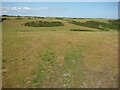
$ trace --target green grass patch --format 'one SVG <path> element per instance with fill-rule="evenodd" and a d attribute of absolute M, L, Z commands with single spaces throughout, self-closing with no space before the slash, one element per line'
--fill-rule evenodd
<path fill-rule="evenodd" d="M 33 79 L 32 84 L 36 86 L 37 85 L 41 84 L 45 78 L 46 77 L 45 70 L 45 66 L 42 64 L 40 64 L 35 78 Z"/>
<path fill-rule="evenodd" d="M 65 65 L 68 65 L 70 69 L 70 66 L 72 68 L 74 68 L 73 64 L 74 65 L 73 63 L 72 65 L 72 62 L 76 62 L 77 64 L 77 61 L 81 61 L 83 57 L 83 53 L 85 49 L 85 46 L 79 46 L 81 47 L 77 48 L 72 47 L 67 50 L 66 51 L 64 55 L 65 61 L 66 63 L 70 63 Z M 72 67 L 72 66 L 73 66 L 73 67 Z"/>
<path fill-rule="evenodd" d="M 45 61 L 53 61 L 51 60 L 55 59 L 55 55 L 54 52 L 49 49 L 47 49 L 40 54 L 42 55 L 40 55 L 42 60 Z"/>
<path fill-rule="evenodd" d="M 81 46 L 78 48 L 72 47 L 67 50 L 66 51 L 64 54 L 64 64 L 65 62 L 64 69 L 65 67 L 64 72 L 64 73 L 68 73 L 69 76 L 64 77 L 64 81 L 63 82 L 65 87 L 80 87 L 80 84 L 81 86 L 84 80 L 85 74 L 84 72 L 86 71 L 86 67 L 83 60 L 84 60 L 84 54 L 86 47 L 87 46 Z"/>
<path fill-rule="evenodd" d="M 42 85 L 45 81 L 47 78 L 45 77 L 51 77 L 50 74 L 53 73 L 55 61 L 55 55 L 53 51 L 49 49 L 45 50 L 40 52 L 39 60 L 40 58 L 40 63 L 38 67 L 38 71 L 36 73 L 36 77 L 32 80 L 33 86 L 37 86 L 42 87 Z"/>

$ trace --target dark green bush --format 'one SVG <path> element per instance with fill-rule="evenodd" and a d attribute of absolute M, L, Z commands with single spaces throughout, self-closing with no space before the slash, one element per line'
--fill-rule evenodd
<path fill-rule="evenodd" d="M 10 20 L 6 18 L 0 18 L 0 23 L 4 21 L 5 20 Z"/>
<path fill-rule="evenodd" d="M 39 17 L 37 18 L 44 19 L 45 19 L 45 17 Z"/>
<path fill-rule="evenodd" d="M 2 18 L 2 21 L 7 20 L 7 18 Z"/>
<path fill-rule="evenodd" d="M 25 26 L 38 27 L 50 27 L 61 26 L 65 25 L 62 23 L 57 21 L 53 22 L 41 21 L 31 21 L 33 22 L 29 22 L 25 23 Z"/>
<path fill-rule="evenodd" d="M 46 17 L 33 17 L 36 18 L 44 19 Z"/>
<path fill-rule="evenodd" d="M 77 29 L 70 29 L 70 31 L 95 31 L 93 30 L 89 30 Z"/>
<path fill-rule="evenodd" d="M 54 19 L 63 20 L 63 18 L 57 17 Z"/>

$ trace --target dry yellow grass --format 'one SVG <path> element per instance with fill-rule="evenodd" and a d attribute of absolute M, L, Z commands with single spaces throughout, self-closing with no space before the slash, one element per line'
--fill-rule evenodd
<path fill-rule="evenodd" d="M 69 31 L 70 29 L 75 28 L 89 29 L 91 30 L 92 28 L 85 27 L 73 25 L 68 23 L 67 21 L 57 20 L 63 22 L 65 26 L 57 27 L 30 27 L 22 26 L 25 22 L 38 20 L 36 19 L 30 19 L 30 20 L 26 18 L 22 20 L 14 20 L 14 18 L 6 22 L 5 20 L 3 23 L 3 70 L 7 70 L 7 71 L 3 73 L 3 87 L 20 87 L 47 87 L 45 88 L 51 87 L 56 88 L 54 87 L 66 88 L 64 87 L 70 88 L 75 87 L 73 88 L 82 87 L 94 87 L 92 88 L 99 87 L 108 87 L 110 88 L 117 87 L 118 81 L 117 82 L 118 68 L 118 32 L 114 31 L 102 32 L 73 32 Z M 53 19 L 44 19 L 47 20 L 55 20 Z M 28 30 L 29 32 L 24 31 L 24 30 Z M 57 31 L 52 31 L 52 30 L 56 30 Z"/>

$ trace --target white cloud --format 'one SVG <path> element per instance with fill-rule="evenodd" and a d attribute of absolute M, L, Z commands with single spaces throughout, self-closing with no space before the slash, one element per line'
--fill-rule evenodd
<path fill-rule="evenodd" d="M 28 7 L 24 7 L 25 10 L 30 10 L 32 9 Z"/>
<path fill-rule="evenodd" d="M 10 11 L 8 10 L 16 11 L 20 11 L 23 12 L 21 11 L 32 10 L 50 10 L 52 8 L 46 7 L 42 7 L 36 8 L 24 7 L 2 7 L 2 10 L 5 11 Z"/>
<path fill-rule="evenodd" d="M 12 8 L 15 10 L 18 8 L 14 7 Z"/>
<path fill-rule="evenodd" d="M 8 12 L 12 12 L 10 11 L 14 12 L 12 11 L 16 12 L 20 12 L 33 11 L 51 11 L 60 10 L 64 10 L 64 8 L 59 8 L 53 7 L 55 8 L 51 7 L 39 7 L 35 8 L 27 7 L 2 7 L 2 13 L 5 14 Z"/>

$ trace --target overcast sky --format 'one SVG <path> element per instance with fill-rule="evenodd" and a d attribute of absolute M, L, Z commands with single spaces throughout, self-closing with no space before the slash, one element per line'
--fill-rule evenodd
<path fill-rule="evenodd" d="M 71 17 L 88 18 L 117 18 L 118 16 L 118 2 L 4 2 L 9 0 L 5 0 L 2 4 L 2 14 L 16 15 L 33 16 L 42 16 L 59 17 Z M 11 0 L 13 1 L 15 0 Z"/>

